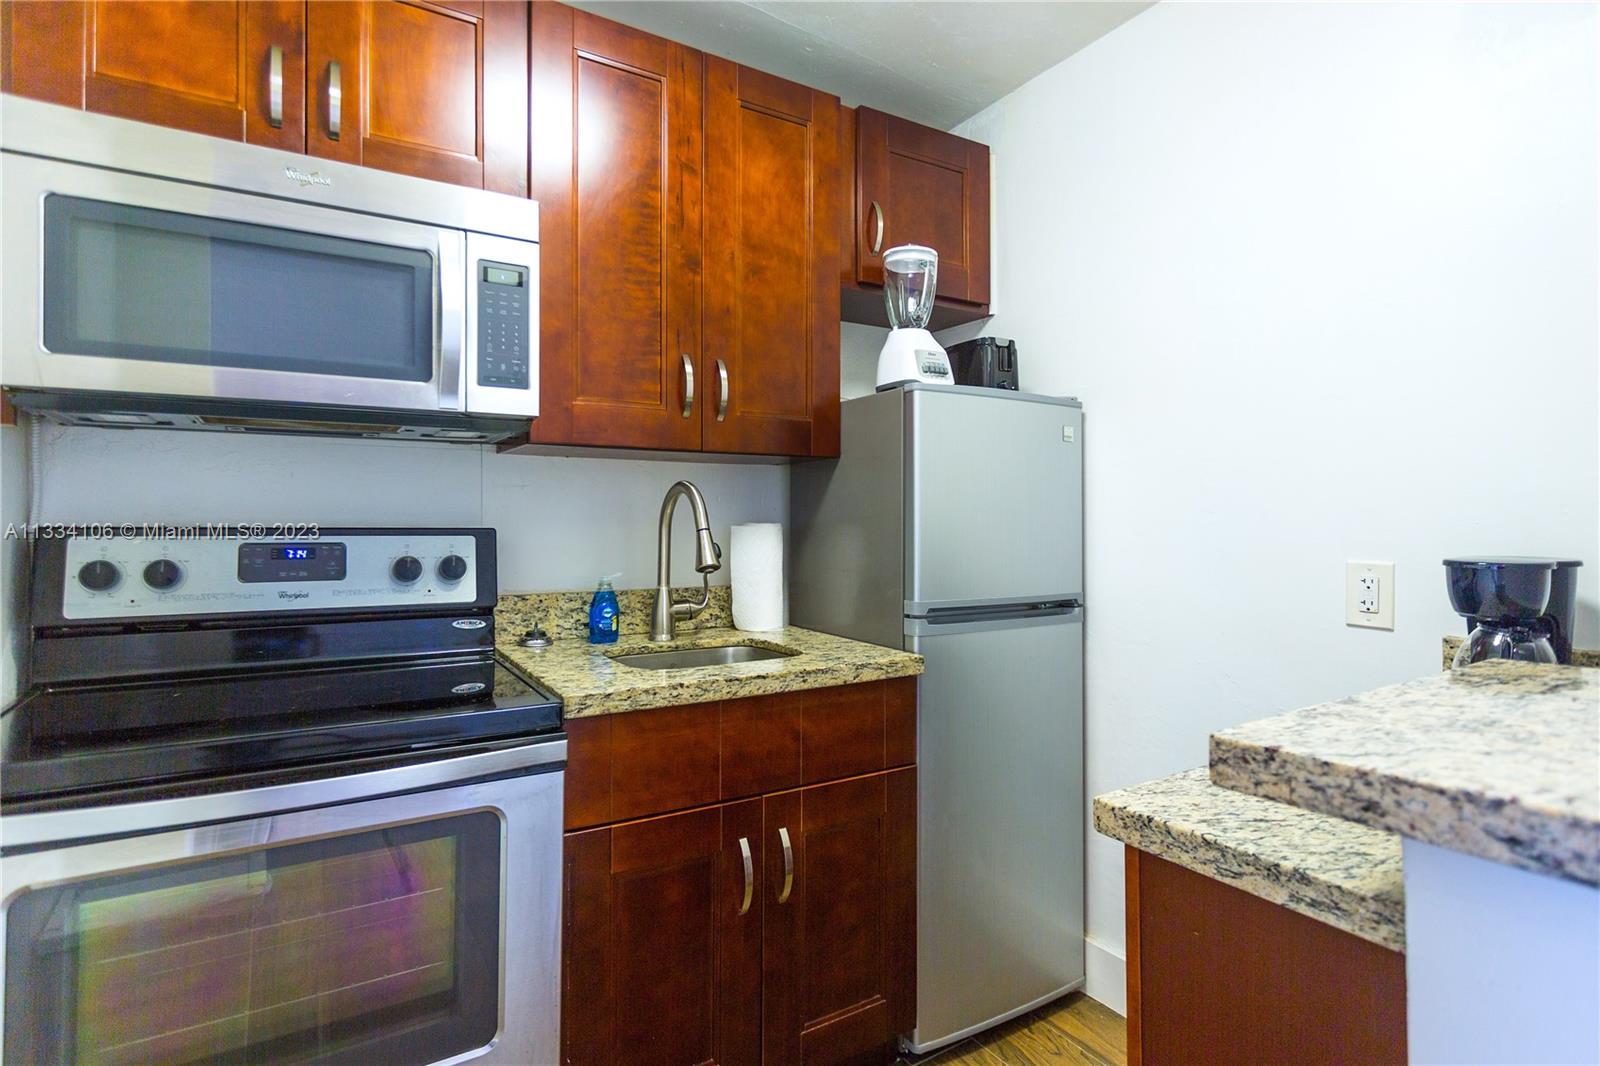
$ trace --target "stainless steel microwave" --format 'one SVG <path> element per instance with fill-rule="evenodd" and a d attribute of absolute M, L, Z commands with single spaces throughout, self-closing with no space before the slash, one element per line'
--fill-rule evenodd
<path fill-rule="evenodd" d="M 64 421 L 99 425 L 301 432 L 484 442 L 522 435 L 538 412 L 538 207 L 531 201 L 4 96 L 0 98 L 0 379 L 18 407 Z"/>

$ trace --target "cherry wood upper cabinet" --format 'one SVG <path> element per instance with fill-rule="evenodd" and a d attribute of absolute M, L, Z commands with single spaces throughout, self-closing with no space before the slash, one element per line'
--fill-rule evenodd
<path fill-rule="evenodd" d="M 838 217 L 843 208 L 838 155 L 838 98 L 710 55 L 705 59 L 705 272 L 703 377 L 707 379 L 703 412 L 704 446 L 707 451 L 830 456 L 838 451 L 839 358 Z"/>
<path fill-rule="evenodd" d="M 761 800 L 751 800 L 570 834 L 565 838 L 565 914 L 563 944 L 563 1062 L 569 1066 L 642 1062 L 684 1064 L 754 1064 L 760 1061 L 761 929 L 763 897 L 758 884 L 762 831 Z"/>
<path fill-rule="evenodd" d="M 701 411 L 709 397 L 700 366 L 702 56 L 685 47 L 558 4 L 536 3 L 532 12 L 532 193 L 541 211 L 541 413 L 532 430 L 532 441 L 686 450 L 701 448 Z"/>
<path fill-rule="evenodd" d="M 908 768 L 767 796 L 764 802 L 766 910 L 763 921 L 763 1062 L 769 1066 L 887 1062 L 892 1056 L 893 1038 L 915 1027 L 915 769 Z"/>
<path fill-rule="evenodd" d="M 117 0 L 113 2 L 62 2 L 6 3 L 0 13 L 4 41 L 0 56 L 0 86 L 4 91 L 67 106 L 296 151 L 305 145 L 305 3 L 264 0 L 246 2 Z"/>
<path fill-rule="evenodd" d="M 305 151 L 317 156 L 518 195 L 527 195 L 528 114 L 527 109 L 528 10 L 525 4 L 494 2 L 425 3 L 420 0 L 324 0 L 308 4 L 306 95 L 311 102 Z"/>
<path fill-rule="evenodd" d="M 931 246 L 939 252 L 938 296 L 982 305 L 989 302 L 990 261 L 989 218 L 989 148 L 985 145 L 864 107 L 857 109 L 857 280 L 879 285 L 883 283 L 882 251 L 899 244 L 914 243 Z"/>

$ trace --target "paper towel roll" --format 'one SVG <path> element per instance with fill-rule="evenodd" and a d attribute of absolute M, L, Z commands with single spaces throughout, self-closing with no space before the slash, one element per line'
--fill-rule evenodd
<path fill-rule="evenodd" d="M 785 618 L 785 587 L 783 571 L 783 526 L 777 523 L 734 524 L 731 531 L 731 582 L 733 622 L 736 628 L 744 630 L 769 630 L 782 628 Z"/>

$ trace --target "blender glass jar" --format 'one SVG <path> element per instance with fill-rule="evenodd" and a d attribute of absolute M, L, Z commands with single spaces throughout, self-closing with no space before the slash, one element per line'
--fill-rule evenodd
<path fill-rule="evenodd" d="M 925 328 L 931 316 L 936 292 L 938 255 L 934 248 L 918 245 L 902 245 L 886 250 L 883 261 L 885 305 L 892 328 Z"/>

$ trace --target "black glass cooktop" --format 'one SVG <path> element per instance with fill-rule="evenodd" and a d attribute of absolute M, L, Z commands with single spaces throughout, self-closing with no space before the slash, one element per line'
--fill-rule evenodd
<path fill-rule="evenodd" d="M 358 667 L 264 671 L 131 683 L 37 687 L 5 713 L 0 797 L 8 803 L 198 779 L 243 775 L 271 768 L 314 765 L 398 753 L 418 753 L 486 740 L 560 732 L 561 703 L 497 656 L 472 655 Z"/>

